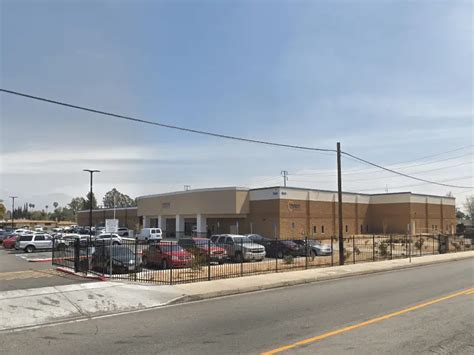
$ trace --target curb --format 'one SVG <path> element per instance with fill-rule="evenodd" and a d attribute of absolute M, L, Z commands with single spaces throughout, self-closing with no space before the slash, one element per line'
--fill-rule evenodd
<path fill-rule="evenodd" d="M 29 262 L 52 262 L 52 258 L 46 258 L 44 259 L 25 259 Z"/>
<path fill-rule="evenodd" d="M 428 261 L 416 264 L 398 265 L 385 269 L 348 272 L 340 275 L 325 275 L 317 277 L 312 277 L 296 280 L 278 282 L 270 284 L 257 286 L 246 287 L 238 289 L 232 289 L 212 292 L 193 295 L 186 295 L 171 301 L 170 304 L 176 304 L 199 301 L 209 299 L 240 294 L 280 288 L 313 283 L 324 281 L 343 279 L 349 277 L 366 275 L 401 270 L 424 266 L 468 259 L 474 257 L 470 256 L 460 256 L 455 258 L 447 260 L 440 260 Z"/>
<path fill-rule="evenodd" d="M 61 267 L 56 267 L 56 270 L 64 273 L 77 276 L 88 279 L 103 281 L 107 281 L 108 279 L 108 278 L 100 276 L 85 275 L 81 275 L 67 268 Z"/>

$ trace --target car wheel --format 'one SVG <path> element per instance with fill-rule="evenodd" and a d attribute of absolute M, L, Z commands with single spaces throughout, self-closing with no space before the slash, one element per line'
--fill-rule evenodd
<path fill-rule="evenodd" d="M 118 245 L 121 244 L 117 241 L 115 241 L 111 244 L 114 245 Z"/>
<path fill-rule="evenodd" d="M 168 267 L 168 263 L 166 259 L 163 259 L 161 263 L 161 268 L 163 269 L 167 269 Z"/>
<path fill-rule="evenodd" d="M 315 257 L 319 255 L 318 254 L 317 251 L 313 250 L 311 252 L 311 257 Z"/>
<path fill-rule="evenodd" d="M 35 249 L 36 248 L 32 245 L 30 245 L 25 248 L 25 252 L 30 253 L 32 253 Z"/>
<path fill-rule="evenodd" d="M 280 250 L 279 252 L 278 250 L 277 257 L 278 258 L 282 259 L 284 256 L 284 255 L 283 251 Z"/>

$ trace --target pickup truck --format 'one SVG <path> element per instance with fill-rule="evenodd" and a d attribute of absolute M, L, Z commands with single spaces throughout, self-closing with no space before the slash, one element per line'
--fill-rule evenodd
<path fill-rule="evenodd" d="M 222 247 L 226 250 L 228 257 L 232 259 L 237 262 L 248 261 L 261 261 L 265 258 L 266 254 L 265 247 L 252 241 L 249 237 L 241 235 L 225 234 L 219 236 L 215 242 L 217 246 Z"/>

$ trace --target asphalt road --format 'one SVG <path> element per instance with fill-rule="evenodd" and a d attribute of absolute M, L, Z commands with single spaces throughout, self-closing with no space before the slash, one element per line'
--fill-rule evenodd
<path fill-rule="evenodd" d="M 296 342 L 350 326 L 469 288 L 474 285 L 473 260 L 465 260 L 416 268 L 246 294 L 166 307 L 147 311 L 100 318 L 8 333 L 0 333 L 0 347 L 3 354 L 57 354 L 104 353 L 127 354 L 161 353 L 176 354 L 222 354 L 239 353 L 250 354 L 273 350 Z M 289 353 L 398 353 L 409 354 L 435 352 L 467 354 L 474 351 L 473 327 L 474 311 L 474 294 L 464 294 L 403 314 L 293 349 Z"/>
<path fill-rule="evenodd" d="M 0 291 L 44 287 L 89 282 L 88 280 L 72 275 L 62 273 L 55 270 L 50 262 L 29 262 L 21 257 L 28 255 L 28 257 L 41 258 L 46 258 L 51 257 L 51 252 L 37 252 L 30 254 L 26 254 L 22 251 L 17 251 L 9 249 L 4 249 L 0 247 Z"/>

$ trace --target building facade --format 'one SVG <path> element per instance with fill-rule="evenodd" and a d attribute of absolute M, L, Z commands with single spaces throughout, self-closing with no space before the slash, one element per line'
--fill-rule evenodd
<path fill-rule="evenodd" d="M 135 212 L 135 223 L 141 227 L 161 227 L 170 237 L 188 235 L 196 232 L 203 235 L 217 233 L 256 233 L 272 238 L 291 239 L 307 235 L 313 237 L 329 237 L 338 234 L 338 207 L 337 192 L 331 191 L 286 187 L 273 187 L 254 189 L 238 187 L 193 190 L 137 197 L 137 208 L 128 210 L 129 215 Z M 350 235 L 380 233 L 385 234 L 454 233 L 456 224 L 455 211 L 455 198 L 426 195 L 405 192 L 401 193 L 372 194 L 343 193 L 343 235 Z M 80 211 L 77 224 L 88 225 L 88 211 Z M 107 214 L 99 211 L 94 212 L 94 222 L 104 221 Z M 132 227 L 129 219 L 126 226 L 119 216 L 121 226 Z M 83 224 L 85 212 L 87 223 Z"/>

